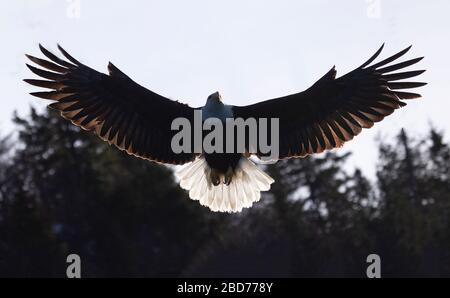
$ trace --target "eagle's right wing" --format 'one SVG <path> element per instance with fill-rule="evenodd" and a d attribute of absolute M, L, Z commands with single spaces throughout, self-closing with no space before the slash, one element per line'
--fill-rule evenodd
<path fill-rule="evenodd" d="M 403 90 L 422 86 L 426 83 L 402 81 L 422 74 L 424 70 L 397 72 L 418 62 L 423 58 L 417 58 L 390 65 L 388 65 L 407 53 L 410 47 L 373 65 L 372 63 L 382 51 L 383 45 L 371 58 L 358 68 L 341 77 L 336 78 L 336 71 L 334 67 L 324 76 L 308 89 L 302 92 L 245 106 L 233 106 L 234 116 L 246 119 L 251 118 L 279 118 L 279 158 L 301 157 L 311 154 L 338 147 L 360 133 L 363 128 L 369 128 L 394 112 L 394 110 L 406 105 L 403 100 L 418 98 L 419 94 L 408 92 Z M 258 148 L 258 156 L 263 155 Z"/>
<path fill-rule="evenodd" d="M 135 156 L 162 163 L 181 164 L 191 161 L 195 159 L 195 153 L 173 153 L 171 146 L 171 139 L 176 132 L 171 130 L 171 124 L 174 118 L 183 117 L 192 121 L 195 109 L 157 94 L 137 84 L 112 64 L 108 65 L 109 75 L 101 73 L 81 63 L 68 54 L 65 50 L 58 46 L 60 50 L 67 60 L 61 59 L 44 48 L 40 46 L 41 51 L 50 61 L 27 55 L 30 60 L 45 69 L 40 69 L 27 64 L 31 72 L 47 80 L 26 79 L 25 81 L 35 86 L 47 88 L 54 90 L 47 92 L 35 92 L 30 94 L 38 97 L 57 101 L 49 106 L 60 111 L 63 117 L 86 130 L 94 130 L 100 138 Z"/>

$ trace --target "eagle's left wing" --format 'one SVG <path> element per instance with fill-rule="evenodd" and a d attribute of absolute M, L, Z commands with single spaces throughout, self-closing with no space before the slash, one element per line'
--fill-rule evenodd
<path fill-rule="evenodd" d="M 344 142 L 348 141 L 361 132 L 362 128 L 370 128 L 376 122 L 391 114 L 394 110 L 406 105 L 402 100 L 418 98 L 420 94 L 398 91 L 422 86 L 426 83 L 397 81 L 411 78 L 421 74 L 424 70 L 401 72 L 397 71 L 419 62 L 423 57 L 414 59 L 388 66 L 387 65 L 404 55 L 410 47 L 378 63 L 370 65 L 378 56 L 382 50 L 383 45 L 370 59 L 358 68 L 343 76 L 336 79 L 336 71 L 334 67 L 311 87 L 303 92 L 246 106 L 233 106 L 234 117 L 249 118 L 279 118 L 279 159 L 294 157 L 302 157 L 307 155 L 342 146 Z M 258 156 L 263 155 L 258 148 Z"/>
<path fill-rule="evenodd" d="M 31 71 L 44 79 L 25 79 L 28 84 L 53 90 L 52 91 L 36 92 L 30 93 L 38 97 L 55 101 L 49 106 L 60 111 L 62 116 L 83 129 L 95 131 L 100 138 L 132 155 L 145 159 L 163 163 L 181 164 L 194 160 L 197 154 L 193 153 L 175 153 L 171 147 L 171 140 L 176 131 L 170 130 L 173 119 L 181 117 L 186 118 L 192 123 L 195 109 L 187 105 L 169 99 L 139 85 L 112 64 L 108 65 L 109 75 L 101 73 L 81 63 L 68 54 L 65 50 L 58 46 L 60 50 L 66 59 L 62 59 L 40 46 L 41 52 L 49 59 L 46 60 L 27 55 L 28 58 L 42 68 L 27 65 Z"/>

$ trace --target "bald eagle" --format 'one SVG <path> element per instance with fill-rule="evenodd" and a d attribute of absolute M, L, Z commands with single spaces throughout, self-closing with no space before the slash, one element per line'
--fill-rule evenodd
<path fill-rule="evenodd" d="M 363 128 L 369 128 L 406 104 L 403 100 L 419 98 L 419 94 L 402 90 L 422 86 L 426 83 L 403 81 L 421 75 L 425 70 L 399 71 L 420 61 L 424 57 L 392 63 L 407 53 L 411 46 L 377 63 L 373 63 L 383 49 L 384 43 L 375 54 L 359 67 L 337 79 L 335 66 L 305 91 L 244 106 L 224 105 L 218 92 L 211 94 L 203 107 L 195 108 L 167 98 L 141 86 L 112 64 L 108 64 L 109 75 L 97 71 L 76 60 L 58 45 L 64 58 L 58 57 L 40 45 L 40 50 L 47 60 L 28 55 L 29 59 L 42 68 L 26 64 L 32 72 L 44 79 L 27 79 L 23 81 L 35 86 L 51 89 L 51 91 L 34 92 L 30 95 L 54 101 L 48 106 L 61 112 L 61 116 L 85 130 L 93 131 L 103 140 L 134 156 L 160 163 L 178 165 L 190 163 L 177 172 L 181 187 L 189 191 L 189 197 L 214 211 L 238 212 L 260 200 L 260 192 L 269 190 L 274 180 L 260 169 L 250 160 L 250 156 L 263 157 L 261 150 L 230 153 L 181 152 L 175 153 L 171 146 L 171 141 L 176 132 L 170 128 L 173 120 L 181 117 L 194 122 L 194 112 L 201 111 L 207 116 L 221 119 L 236 118 L 248 119 L 279 118 L 279 150 L 277 159 L 298 158 L 340 147 L 361 132 Z"/>

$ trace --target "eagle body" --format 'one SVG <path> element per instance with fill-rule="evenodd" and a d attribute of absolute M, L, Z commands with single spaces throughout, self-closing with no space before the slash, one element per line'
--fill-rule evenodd
<path fill-rule="evenodd" d="M 243 158 L 242 153 L 226 153 L 226 138 L 223 139 L 223 152 L 211 153 L 202 152 L 207 164 L 211 169 L 211 182 L 215 185 L 217 185 L 223 180 L 225 184 L 229 184 L 241 158 Z M 202 121 L 204 122 L 211 118 L 220 120 L 222 124 L 222 135 L 226 136 L 226 120 L 235 118 L 232 109 L 232 107 L 223 103 L 219 91 L 209 96 L 205 105 L 201 110 L 202 112 Z"/>
<path fill-rule="evenodd" d="M 222 152 L 203 153 L 197 160 L 176 173 L 180 181 L 180 186 L 188 191 L 191 199 L 197 200 L 203 205 L 205 205 L 214 211 L 241 211 L 242 208 L 249 207 L 256 201 L 260 200 L 260 192 L 269 190 L 274 180 L 262 171 L 242 153 L 226 153 L 226 137 L 224 141 Z M 222 102 L 220 94 L 217 92 L 208 97 L 206 104 L 202 109 L 202 122 L 212 118 L 221 121 L 223 130 L 221 135 L 226 136 L 226 120 L 234 118 L 232 106 L 226 105 Z"/>
<path fill-rule="evenodd" d="M 233 173 L 242 157 L 242 154 L 238 153 L 207 153 L 203 152 L 203 155 L 208 165 L 212 170 L 214 178 L 219 178 L 216 176 L 222 176 L 226 175 L 229 176 Z M 222 124 L 222 135 L 225 136 L 226 123 L 226 119 L 234 119 L 234 114 L 231 106 L 223 104 L 219 91 L 210 95 L 207 100 L 205 106 L 201 108 L 202 114 L 202 121 L 204 122 L 211 118 L 220 120 Z M 225 152 L 226 144 L 226 139 L 224 138 L 223 151 Z M 217 179 L 211 179 L 216 186 L 218 183 Z M 231 177 L 227 177 L 227 182 Z"/>
<path fill-rule="evenodd" d="M 267 191 L 274 181 L 250 160 L 250 156 L 261 159 L 265 157 L 265 150 L 259 142 L 256 148 L 251 148 L 247 143 L 244 152 L 223 153 L 192 150 L 188 152 L 173 150 L 171 143 L 176 133 L 172 128 L 173 120 L 183 118 L 194 124 L 196 112 L 201 111 L 203 122 L 213 117 L 224 123 L 227 118 L 238 119 L 278 119 L 278 159 L 301 158 L 341 146 L 351 140 L 365 128 L 369 128 L 406 104 L 408 100 L 419 98 L 420 94 L 404 90 L 420 87 L 427 83 L 409 81 L 426 70 L 404 70 L 420 61 L 423 57 L 398 62 L 412 47 L 407 48 L 378 62 L 374 62 L 383 50 L 384 45 L 363 64 L 345 75 L 337 78 L 335 66 L 309 88 L 301 92 L 244 106 L 224 105 L 218 92 L 210 95 L 203 107 L 194 108 L 156 93 L 140 85 L 111 63 L 108 64 L 108 74 L 101 73 L 78 61 L 58 45 L 60 52 L 65 58 L 61 58 L 39 45 L 41 52 L 47 59 L 26 55 L 36 66 L 26 65 L 40 79 L 29 79 L 23 80 L 32 85 L 48 89 L 47 91 L 33 92 L 34 96 L 53 101 L 48 107 L 58 110 L 62 117 L 85 130 L 94 132 L 103 140 L 133 156 L 159 163 L 185 166 L 176 172 L 181 187 L 189 191 L 189 197 L 214 211 L 227 212 L 238 212 L 251 206 L 260 199 L 262 191 Z M 272 136 L 263 134 L 267 140 Z M 267 133 L 274 127 L 269 125 Z"/>

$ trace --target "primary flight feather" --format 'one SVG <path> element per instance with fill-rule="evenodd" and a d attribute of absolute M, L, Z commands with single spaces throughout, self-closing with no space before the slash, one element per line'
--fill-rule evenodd
<path fill-rule="evenodd" d="M 55 101 L 49 106 L 61 112 L 61 116 L 86 130 L 93 130 L 100 138 L 132 155 L 155 162 L 178 165 L 192 162 L 177 172 L 181 187 L 189 191 L 189 196 L 214 211 L 236 212 L 250 206 L 260 199 L 260 192 L 269 190 L 273 180 L 248 159 L 251 153 L 261 158 L 265 155 L 259 147 L 254 152 L 249 150 L 239 153 L 174 153 L 170 143 L 176 132 L 170 127 L 175 118 L 184 118 L 194 122 L 194 113 L 201 110 L 204 115 L 221 119 L 230 118 L 256 119 L 269 118 L 279 118 L 279 150 L 278 159 L 301 157 L 339 147 L 360 133 L 363 128 L 369 128 L 406 104 L 404 100 L 419 98 L 419 94 L 404 90 L 420 87 L 426 83 L 405 81 L 422 74 L 424 70 L 402 70 L 419 62 L 423 57 L 400 62 L 396 61 L 408 52 L 411 47 L 381 61 L 373 63 L 382 51 L 383 46 L 365 63 L 342 77 L 336 78 L 336 71 L 334 67 L 312 86 L 302 92 L 245 106 L 224 105 L 218 92 L 210 94 L 204 107 L 195 108 L 167 98 L 145 88 L 136 83 L 111 63 L 108 64 L 109 75 L 101 73 L 79 62 L 58 45 L 58 47 L 65 59 L 58 57 L 40 45 L 40 49 L 47 60 L 28 55 L 29 59 L 42 68 L 26 64 L 28 68 L 42 79 L 25 79 L 27 83 L 52 90 L 30 93 L 35 96 Z"/>

